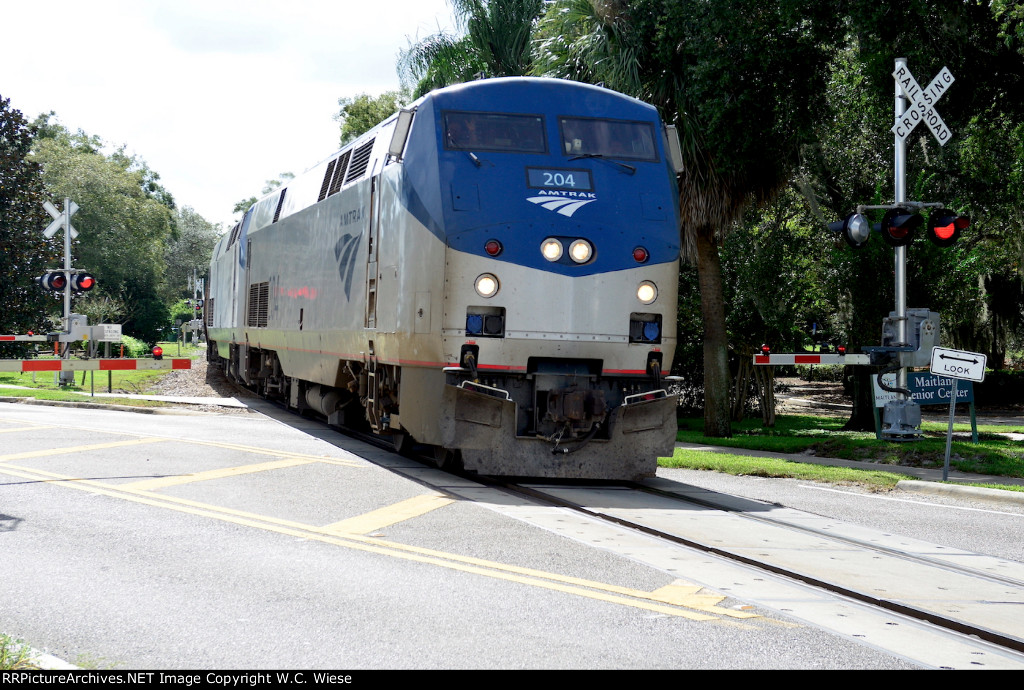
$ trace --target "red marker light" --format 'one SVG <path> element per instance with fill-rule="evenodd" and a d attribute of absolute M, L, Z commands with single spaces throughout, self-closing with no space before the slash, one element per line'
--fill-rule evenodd
<path fill-rule="evenodd" d="M 763 355 L 767 356 L 770 355 L 770 348 L 767 344 L 763 344 L 761 347 L 761 351 Z"/>
<path fill-rule="evenodd" d="M 837 350 L 838 354 L 843 355 L 847 354 L 846 353 L 846 347 L 844 346 L 837 346 Z"/>
<path fill-rule="evenodd" d="M 490 256 L 494 257 L 499 255 L 502 250 L 502 246 L 500 242 L 494 239 L 486 241 L 484 248 L 486 253 Z"/>
<path fill-rule="evenodd" d="M 639 263 L 643 263 L 647 261 L 649 257 L 649 252 L 643 247 L 636 247 L 633 251 L 633 257 L 635 261 Z"/>
<path fill-rule="evenodd" d="M 159 346 L 154 346 L 152 349 L 152 354 L 154 359 L 161 360 L 163 353 L 163 349 Z"/>

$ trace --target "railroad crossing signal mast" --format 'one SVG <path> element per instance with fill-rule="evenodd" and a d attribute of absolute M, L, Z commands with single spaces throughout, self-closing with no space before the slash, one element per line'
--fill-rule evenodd
<path fill-rule="evenodd" d="M 882 346 L 863 348 L 865 355 L 788 355 L 771 355 L 765 347 L 763 354 L 754 356 L 754 364 L 868 364 L 881 367 L 878 377 L 879 387 L 897 394 L 897 399 L 886 403 L 882 426 L 882 437 L 892 440 L 910 440 L 920 437 L 921 416 L 920 407 L 912 398 L 907 383 L 907 367 L 927 366 L 932 348 L 938 346 L 940 315 L 925 309 L 908 310 L 906 284 L 907 248 L 924 221 L 921 211 L 929 210 L 927 232 L 929 239 L 940 247 L 952 246 L 969 224 L 969 219 L 945 208 L 942 202 L 906 201 L 906 139 L 917 124 L 924 122 L 942 146 L 953 136 L 934 107 L 955 79 L 945 66 L 926 88 L 922 89 L 909 71 L 906 58 L 896 58 L 893 76 L 895 83 L 895 121 L 891 129 L 895 137 L 894 188 L 894 204 L 860 207 L 842 220 L 829 224 L 829 229 L 842 234 L 847 243 L 854 249 L 865 246 L 873 230 L 881 233 L 886 242 L 894 248 L 895 278 L 895 309 L 883 321 Z M 874 227 L 863 214 L 872 209 L 886 211 L 881 222 Z M 898 371 L 896 388 L 883 383 L 882 375 Z"/>

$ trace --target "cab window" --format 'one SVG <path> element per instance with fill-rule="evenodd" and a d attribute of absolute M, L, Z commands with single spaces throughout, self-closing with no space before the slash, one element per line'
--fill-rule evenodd
<path fill-rule="evenodd" d="M 448 111 L 444 113 L 444 147 L 450 150 L 513 152 L 532 153 L 547 153 L 547 148 L 544 133 L 544 121 L 540 115 L 519 115 L 491 113 Z"/>
<path fill-rule="evenodd" d="M 658 155 L 655 145 L 654 128 L 651 123 L 588 118 L 577 118 L 563 117 L 559 119 L 562 153 L 570 157 L 577 156 L 600 156 L 612 158 L 648 161 L 658 161 Z"/>

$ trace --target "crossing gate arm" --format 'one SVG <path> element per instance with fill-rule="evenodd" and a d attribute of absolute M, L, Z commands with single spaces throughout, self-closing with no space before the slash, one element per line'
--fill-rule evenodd
<path fill-rule="evenodd" d="M 786 354 L 772 354 L 768 355 L 754 354 L 753 359 L 754 365 L 780 366 L 785 365 L 871 365 L 870 355 L 864 354 L 799 354 L 790 353 Z"/>
<path fill-rule="evenodd" d="M 59 359 L 0 360 L 0 372 L 15 372 L 22 373 L 26 372 L 71 371 L 118 371 L 141 370 L 182 370 L 191 369 L 191 360 L 184 358 L 167 358 L 159 360 L 147 359 L 104 359 Z"/>
<path fill-rule="evenodd" d="M 46 335 L 0 335 L 0 342 L 47 342 L 48 339 Z"/>

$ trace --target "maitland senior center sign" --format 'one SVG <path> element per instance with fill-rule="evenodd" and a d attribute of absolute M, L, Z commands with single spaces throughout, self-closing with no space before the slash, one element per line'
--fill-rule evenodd
<path fill-rule="evenodd" d="M 937 375 L 930 372 L 909 372 L 907 378 L 908 388 L 911 392 L 911 398 L 920 405 L 949 405 L 953 378 Z M 956 389 L 957 403 L 967 403 L 974 402 L 973 387 L 969 381 L 962 381 Z M 897 399 L 897 394 L 885 391 L 878 386 L 877 379 L 873 377 L 875 407 L 883 407 L 887 401 Z M 896 373 L 883 375 L 884 382 L 891 387 L 896 387 Z"/>

